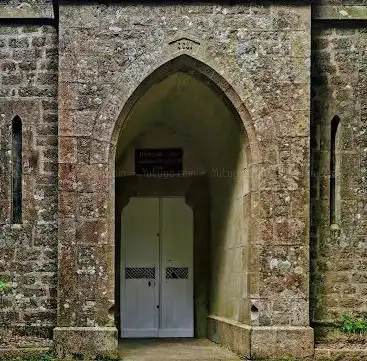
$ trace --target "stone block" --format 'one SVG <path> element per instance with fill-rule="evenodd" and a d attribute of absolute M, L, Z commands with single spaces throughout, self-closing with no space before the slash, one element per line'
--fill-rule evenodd
<path fill-rule="evenodd" d="M 280 327 L 274 326 L 272 327 L 252 327 L 251 332 L 251 357 L 262 359 L 271 359 L 291 357 L 299 358 L 310 357 L 314 354 L 314 338 L 313 329 L 309 327 Z"/>
<path fill-rule="evenodd" d="M 218 316 L 210 315 L 208 318 L 208 335 L 209 339 L 215 342 L 223 345 L 229 348 L 234 352 L 246 358 L 250 357 L 250 341 L 251 327 L 242 323 Z"/>
<path fill-rule="evenodd" d="M 59 137 L 59 159 L 60 163 L 76 163 L 77 161 L 77 140 L 76 138 L 68 137 Z"/>
<path fill-rule="evenodd" d="M 54 337 L 56 353 L 60 359 L 65 359 L 82 356 L 93 357 L 113 356 L 117 357 L 117 348 L 118 344 L 117 340 L 118 332 L 115 327 L 58 327 L 54 329 Z"/>

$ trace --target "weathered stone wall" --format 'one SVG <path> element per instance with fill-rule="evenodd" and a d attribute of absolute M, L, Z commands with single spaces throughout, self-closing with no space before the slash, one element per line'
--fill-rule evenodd
<path fill-rule="evenodd" d="M 4 299 L 3 307 L 0 311 L 0 323 L 5 322 L 18 329 L 29 329 L 34 327 L 46 334 L 55 325 L 56 305 L 57 235 L 57 179 L 58 163 L 57 82 L 57 35 L 55 29 L 49 26 L 2 26 L 0 28 L 0 280 L 12 283 L 12 291 Z M 11 159 L 12 139 L 11 131 L 12 119 L 18 115 L 22 121 L 23 146 L 22 151 L 23 182 L 22 225 L 11 225 L 12 169 Z"/>
<path fill-rule="evenodd" d="M 366 91 L 367 75 L 367 34 L 365 28 L 358 28 L 351 23 L 350 26 L 336 27 L 317 26 L 313 29 L 312 104 L 312 188 L 311 252 L 312 264 L 312 321 L 325 326 L 340 321 L 343 313 L 360 315 L 367 312 L 366 300 L 367 292 L 367 137 L 367 95 Z M 336 155 L 339 159 L 340 169 L 336 175 L 337 182 L 340 186 L 337 199 L 339 214 L 334 225 L 330 225 L 330 161 L 331 139 L 331 122 L 334 116 L 338 116 L 340 120 Z"/>
<path fill-rule="evenodd" d="M 247 264 L 248 298 L 244 299 L 252 326 L 308 325 L 308 147 L 310 6 L 284 6 L 279 2 L 263 6 L 254 4 L 233 6 L 208 3 L 192 5 L 134 5 L 130 3 L 98 6 L 85 4 L 61 5 L 60 115 L 61 205 L 57 214 L 58 133 L 57 114 L 57 31 L 49 26 L 0 26 L 0 279 L 12 282 L 12 291 L 4 300 L 4 306 L 0 311 L 0 322 L 6 320 L 14 326 L 49 329 L 56 324 L 57 223 L 60 216 L 61 276 L 59 326 L 114 326 L 110 308 L 113 304 L 113 208 L 111 180 L 114 176 L 110 150 L 114 148 L 115 124 L 124 103 L 149 73 L 161 65 L 164 58 L 171 59 L 175 44 L 168 45 L 171 40 L 184 35 L 197 40 L 200 46 L 193 45 L 193 56 L 205 62 L 228 80 L 242 101 L 233 105 L 249 119 L 246 125 L 253 154 L 251 197 L 245 211 L 251 212 L 252 228 L 248 252 L 244 252 L 244 260 Z M 367 36 L 365 29 L 344 22 L 354 17 L 360 20 L 366 19 L 366 0 L 318 0 L 313 3 L 313 17 L 322 20 L 313 28 L 311 145 L 312 149 L 311 190 L 312 205 L 311 220 L 311 316 L 316 325 L 335 324 L 343 313 L 367 313 L 365 301 L 367 294 L 366 248 L 367 222 L 367 128 L 366 60 Z M 23 122 L 23 225 L 11 225 L 11 121 L 18 114 Z M 330 227 L 330 124 L 334 115 L 340 118 L 340 140 L 337 152 L 340 159 L 340 221 Z M 14 1 L 0 4 L 0 18 L 53 18 L 53 5 L 50 0 Z M 264 337 L 268 343 L 278 336 L 270 331 Z M 259 343 L 253 342 L 252 350 L 260 349 L 263 341 L 260 334 Z M 99 263 L 99 273 L 90 272 L 96 269 L 96 259 Z M 343 27 L 336 26 L 336 20 L 343 20 Z M 80 293 L 75 292 L 75 284 L 80 284 Z M 328 18 L 335 22 L 326 26 Z"/>
<path fill-rule="evenodd" d="M 0 4 L 0 18 L 7 18 L 9 19 L 22 18 L 24 19 L 37 18 L 51 19 L 54 15 L 53 4 L 52 0 L 28 0 L 24 1 L 20 0 L 10 0 L 8 1 L 2 1 Z"/>
<path fill-rule="evenodd" d="M 151 73 L 167 61 L 184 54 L 192 58 L 192 68 L 211 79 L 234 104 L 246 128 L 251 150 L 252 168 L 251 195 L 247 209 L 252 227 L 249 245 L 243 253 L 248 292 L 243 301 L 248 315 L 253 310 L 248 322 L 259 327 L 253 332 L 259 355 L 263 354 L 260 343 L 264 326 L 282 326 L 289 332 L 297 331 L 304 341 L 306 355 L 312 347 L 312 330 L 308 329 L 309 254 L 308 249 L 309 124 L 310 6 L 265 5 L 243 4 L 234 6 L 209 3 L 163 5 L 151 3 L 147 5 L 126 2 L 112 5 L 60 5 L 60 67 L 59 71 L 60 149 L 60 224 L 59 234 L 60 264 L 59 284 L 60 290 L 59 328 L 55 333 L 63 345 L 72 347 L 72 332 L 82 332 L 69 327 L 93 327 L 104 332 L 115 332 L 113 317 L 108 311 L 114 305 L 113 288 L 114 221 L 113 217 L 114 147 L 122 125 L 120 112 L 129 110 L 129 105 L 138 99 L 134 92 Z M 269 331 L 272 345 L 281 336 L 276 329 Z M 187 38 L 188 44 L 182 49 L 177 39 Z M 276 355 L 282 354 L 277 348 Z"/>
<path fill-rule="evenodd" d="M 312 4 L 319 5 L 335 6 L 346 5 L 367 5 L 367 1 L 365 0 L 316 0 L 312 2 L 314 3 Z"/>

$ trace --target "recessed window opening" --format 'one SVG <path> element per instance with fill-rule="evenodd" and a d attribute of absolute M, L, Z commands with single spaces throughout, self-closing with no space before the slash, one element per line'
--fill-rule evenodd
<path fill-rule="evenodd" d="M 22 121 L 17 115 L 12 122 L 12 224 L 22 224 Z"/>
<path fill-rule="evenodd" d="M 331 131 L 330 154 L 330 223 L 333 224 L 337 223 L 338 208 L 339 204 L 338 190 L 339 186 L 338 185 L 339 179 L 338 175 L 339 163 L 338 154 L 339 156 L 338 145 L 338 138 L 340 118 L 336 116 L 332 119 L 331 126 Z"/>

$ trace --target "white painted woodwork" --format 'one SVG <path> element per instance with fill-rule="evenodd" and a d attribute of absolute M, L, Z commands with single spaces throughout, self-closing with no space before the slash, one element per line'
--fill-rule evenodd
<path fill-rule="evenodd" d="M 161 244 L 161 304 L 159 337 L 193 337 L 193 248 L 193 218 L 192 211 L 186 203 L 184 198 L 161 198 L 160 234 Z M 166 271 L 168 267 L 181 268 L 188 268 L 188 279 L 166 279 Z"/>
<path fill-rule="evenodd" d="M 121 337 L 194 337 L 193 308 L 193 216 L 192 211 L 187 205 L 182 197 L 166 198 L 131 198 L 129 203 L 122 212 L 122 233 L 121 302 Z M 155 267 L 155 278 L 126 279 L 125 274 L 126 268 L 144 268 Z M 171 278 L 167 278 L 167 271 L 170 267 L 175 269 Z"/>
<path fill-rule="evenodd" d="M 159 289 L 158 285 L 159 271 L 159 240 L 158 236 L 159 214 L 159 200 L 155 198 L 131 198 L 129 203 L 124 209 L 122 213 L 121 231 L 122 235 L 122 264 L 121 285 L 122 289 L 121 302 L 121 323 L 122 337 L 158 337 L 159 317 L 157 306 L 159 302 Z M 155 268 L 155 279 L 125 279 L 125 269 L 129 267 L 133 268 L 150 267 Z"/>

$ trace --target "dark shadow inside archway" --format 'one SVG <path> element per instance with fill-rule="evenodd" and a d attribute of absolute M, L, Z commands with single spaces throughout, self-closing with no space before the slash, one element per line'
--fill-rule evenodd
<path fill-rule="evenodd" d="M 213 316 L 247 324 L 249 317 L 248 286 L 248 245 L 250 212 L 249 201 L 249 162 L 249 144 L 240 117 L 224 93 L 209 79 L 193 67 L 176 63 L 157 70 L 149 80 L 149 85 L 137 90 L 138 94 L 134 96 L 134 104 L 129 104 L 129 110 L 122 112 L 120 121 L 121 129 L 116 148 L 116 197 L 115 201 L 116 221 L 116 304 L 121 305 L 122 299 L 121 262 L 121 213 L 131 197 L 174 196 L 183 196 L 193 210 L 194 216 L 194 299 L 195 337 L 215 337 L 215 330 L 211 330 L 207 319 Z M 178 174 L 174 172 L 157 172 L 137 174 L 136 149 L 182 149 L 182 172 Z M 116 324 L 119 329 L 124 319 L 120 305 L 116 310 Z"/>

